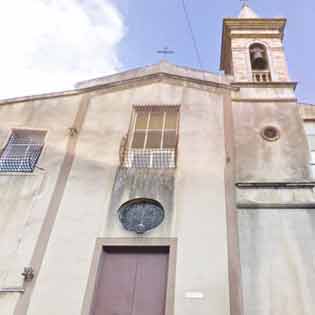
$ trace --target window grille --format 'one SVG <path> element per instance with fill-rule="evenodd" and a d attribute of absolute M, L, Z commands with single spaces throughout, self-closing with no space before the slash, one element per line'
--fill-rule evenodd
<path fill-rule="evenodd" d="M 123 166 L 127 167 L 144 168 L 176 168 L 176 157 L 178 133 L 179 115 L 179 106 L 136 106 L 135 108 L 131 131 L 128 137 L 127 146 L 124 153 Z"/>
<path fill-rule="evenodd" d="M 154 168 L 158 169 L 167 168 L 176 168 L 176 150 L 174 149 L 128 149 L 125 156 L 124 165 L 125 167 L 144 168 Z"/>
<path fill-rule="evenodd" d="M 41 153 L 44 143 L 45 131 L 31 130 L 13 130 L 11 134 L 7 144 L 2 152 L 0 159 L 0 172 L 32 172 L 34 169 Z"/>
<path fill-rule="evenodd" d="M 315 177 L 315 121 L 305 121 L 304 123 L 304 127 L 306 134 L 307 137 L 310 154 L 310 165 L 314 179 Z"/>

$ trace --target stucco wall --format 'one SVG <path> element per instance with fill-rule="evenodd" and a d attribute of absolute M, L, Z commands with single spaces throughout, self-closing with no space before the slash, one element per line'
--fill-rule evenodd
<path fill-rule="evenodd" d="M 302 258 L 309 259 L 308 252 L 314 241 L 313 212 L 304 210 L 238 211 L 239 225 L 236 224 L 235 200 L 243 206 L 276 203 L 284 207 L 287 203 L 312 205 L 314 197 L 311 188 L 283 189 L 279 191 L 273 188 L 237 192 L 234 197 L 234 180 L 244 182 L 262 181 L 272 182 L 309 181 L 308 150 L 300 113 L 309 117 L 312 110 L 299 112 L 291 86 L 263 87 L 243 86 L 232 94 L 230 90 L 219 85 L 221 78 L 213 83 L 162 77 L 157 77 L 95 90 L 76 95 L 0 105 L 0 142 L 5 145 L 11 127 L 48 129 L 46 145 L 34 174 L 26 175 L 0 174 L 1 211 L 0 216 L 0 287 L 23 287 L 22 271 L 24 267 L 31 265 L 38 248 L 42 248 L 43 258 L 35 257 L 40 264 L 31 283 L 24 283 L 25 293 L 0 293 L 0 314 L 12 315 L 18 300 L 20 315 L 28 308 L 27 315 L 80 314 L 85 297 L 96 238 L 132 238 L 137 236 L 121 228 L 117 212 L 119 206 L 130 199 L 140 197 L 154 198 L 161 202 L 167 212 L 163 224 L 141 237 L 148 238 L 178 238 L 175 286 L 175 315 L 207 315 L 211 312 L 222 315 L 230 315 L 229 281 L 234 295 L 231 300 L 233 314 L 240 314 L 242 308 L 239 288 L 238 235 L 240 240 L 245 315 L 265 315 L 270 306 L 278 312 L 285 300 L 283 293 L 275 302 L 266 302 L 262 300 L 268 289 L 275 293 L 282 285 L 289 286 L 290 294 L 304 292 L 292 307 L 299 315 L 303 305 L 306 315 L 314 306 L 307 297 L 314 293 L 312 284 L 306 284 L 299 279 L 311 272 L 309 260 L 297 267 Z M 127 170 L 119 168 L 119 153 L 121 141 L 128 131 L 133 104 L 180 105 L 180 132 L 176 170 L 159 171 Z M 289 280 L 270 285 L 256 265 L 271 266 L 256 251 L 269 253 L 272 242 L 279 247 L 279 265 L 270 271 L 270 279 L 274 271 L 284 266 L 283 273 Z M 267 142 L 260 136 L 261 129 L 267 125 L 273 125 L 279 128 L 281 136 L 277 142 Z M 80 112 L 82 126 L 73 137 L 69 137 L 69 128 L 75 126 Z M 39 235 L 44 223 L 49 224 L 48 245 Z M 287 259 L 291 254 L 285 246 L 292 252 L 294 262 L 288 267 Z M 293 288 L 296 273 L 300 277 L 295 283 L 302 283 L 298 289 Z M 51 220 L 53 199 L 57 216 Z M 65 176 L 63 167 L 66 163 L 69 172 Z M 280 226 L 270 225 L 273 218 Z M 290 266 L 301 269 L 292 271 Z M 294 215 L 298 222 L 294 226 Z M 276 232 L 281 225 L 281 233 Z M 199 298 L 191 298 L 196 293 Z M 258 240 L 254 245 L 251 239 Z"/>
<path fill-rule="evenodd" d="M 245 102 L 240 101 L 233 103 L 233 114 L 235 131 L 237 181 L 273 181 L 277 182 L 286 181 L 310 180 L 311 176 L 308 165 L 309 155 L 306 137 L 296 103 L 268 101 L 263 102 L 254 100 Z M 267 126 L 273 126 L 279 129 L 280 133 L 280 138 L 276 141 L 266 141 L 261 135 L 262 129 Z"/>
<path fill-rule="evenodd" d="M 133 233 L 126 232 L 117 220 L 118 205 L 135 196 L 158 198 L 162 192 L 161 201 L 169 213 L 165 224 L 143 237 L 174 237 L 178 239 L 175 292 L 175 315 L 192 314 L 205 315 L 211 312 L 222 315 L 229 314 L 229 295 L 224 170 L 226 161 L 224 140 L 223 109 L 225 90 L 170 80 L 170 82 L 150 82 L 135 86 L 91 92 L 87 98 L 87 111 L 82 128 L 76 138 L 75 156 L 55 220 L 41 267 L 33 282 L 27 315 L 80 314 L 87 285 L 96 237 L 135 237 Z M 1 213 L 5 228 L 1 230 L 8 249 L 2 254 L 7 264 L 1 264 L 2 276 L 7 272 L 11 258 L 18 261 L 17 267 L 10 273 L 22 283 L 20 274 L 25 266 L 29 264 L 43 219 L 46 214 L 51 196 L 69 137 L 68 130 L 72 125 L 82 97 L 73 96 L 36 102 L 36 108 L 32 103 L 3 105 L 1 120 L 9 122 L 3 128 L 7 130 L 23 116 L 25 126 L 51 129 L 48 139 L 48 146 L 38 164 L 46 170 L 33 176 L 0 177 L 3 183 L 0 189 L 8 202 L 7 210 Z M 170 191 L 164 192 L 165 179 L 150 185 L 151 177 L 127 173 L 122 195 L 117 198 L 115 191 L 119 161 L 119 149 L 122 138 L 128 131 L 133 104 L 180 104 L 180 135 L 178 151 L 178 167 L 170 176 L 166 187 Z M 10 304 L 3 314 L 12 315 L 15 304 L 11 297 L 19 294 L 10 294 L 0 296 L 0 308 L 6 303 Z M 22 259 L 11 249 L 18 247 L 21 241 L 24 253 L 28 254 Z M 199 292 L 203 297 L 196 299 L 188 298 L 186 292 Z M 25 209 L 34 213 L 34 222 L 30 225 L 30 218 Z M 133 175 L 142 177 L 141 183 L 131 180 Z M 26 196 L 26 201 L 15 202 L 17 196 Z"/>
<path fill-rule="evenodd" d="M 79 97 L 72 97 L 13 104 L 6 106 L 0 106 L 0 119 L 1 123 L 0 134 L 0 142 L 2 147 L 6 144 L 11 128 L 37 128 L 47 130 L 46 144 L 38 164 L 41 169 L 37 168 L 33 174 L 20 176 L 16 174 L 7 175 L 0 173 L 0 196 L 1 200 L 0 223 L 0 288 L 23 287 L 22 271 L 24 267 L 29 266 L 41 227 L 47 212 L 47 208 L 51 197 L 65 152 L 68 135 L 68 128 L 72 125 L 79 101 Z M 1 314 L 7 315 L 12 314 L 20 293 L 9 293 L 0 295 L 0 306 Z"/>
<path fill-rule="evenodd" d="M 289 210 L 281 209 L 256 209 L 254 210 L 238 210 L 241 260 L 242 270 L 242 280 L 244 304 L 244 315 L 263 315 L 276 314 L 299 315 L 311 315 L 315 313 L 315 276 L 314 272 L 315 246 L 315 210 L 293 209 Z"/>

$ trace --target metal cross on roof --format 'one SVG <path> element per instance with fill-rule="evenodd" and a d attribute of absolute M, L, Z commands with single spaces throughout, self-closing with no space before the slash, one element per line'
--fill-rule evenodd
<path fill-rule="evenodd" d="M 164 55 L 164 58 L 168 57 L 166 56 L 172 54 L 176 53 L 174 52 L 176 51 L 170 50 L 167 46 L 165 47 L 161 50 L 158 50 L 157 53 L 160 54 Z"/>

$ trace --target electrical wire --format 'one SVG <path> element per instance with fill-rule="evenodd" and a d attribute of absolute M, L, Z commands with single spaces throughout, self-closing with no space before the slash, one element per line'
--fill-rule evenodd
<path fill-rule="evenodd" d="M 191 37 L 196 55 L 197 57 L 198 63 L 201 70 L 204 70 L 200 52 L 197 42 L 196 37 L 195 37 L 191 21 L 187 8 L 185 1 L 186 0 L 181 0 L 182 5 L 186 20 L 191 36 Z"/>

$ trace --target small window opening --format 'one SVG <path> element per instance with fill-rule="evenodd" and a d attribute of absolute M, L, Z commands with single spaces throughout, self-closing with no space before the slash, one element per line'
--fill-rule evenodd
<path fill-rule="evenodd" d="M 275 141 L 279 139 L 280 137 L 280 133 L 279 129 L 273 126 L 267 126 L 262 129 L 262 133 L 261 134 L 264 139 L 268 141 Z"/>
<path fill-rule="evenodd" d="M 34 130 L 24 130 L 18 129 L 12 131 L 9 140 L 1 154 L 0 159 L 0 172 L 33 172 L 35 167 L 43 148 L 46 131 Z"/>

